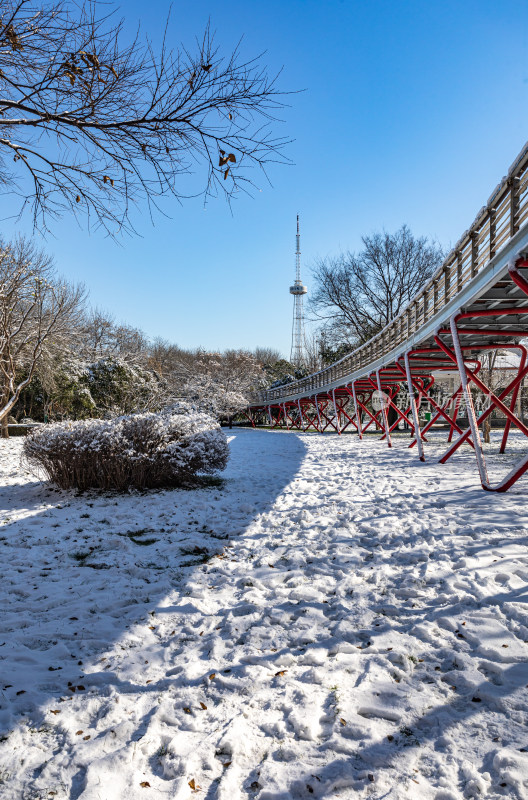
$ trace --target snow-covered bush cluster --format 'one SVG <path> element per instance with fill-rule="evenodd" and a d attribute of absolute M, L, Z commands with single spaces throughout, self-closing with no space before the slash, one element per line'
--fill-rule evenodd
<path fill-rule="evenodd" d="M 154 372 L 120 358 L 106 357 L 93 363 L 89 363 L 76 359 L 67 360 L 56 373 L 54 390 L 51 394 L 51 404 L 56 416 L 80 418 L 91 416 L 111 416 L 117 414 L 129 414 L 136 411 L 156 410 L 156 399 L 163 397 L 163 387 L 159 378 Z"/>
<path fill-rule="evenodd" d="M 86 420 L 48 425 L 29 435 L 24 444 L 23 456 L 28 466 L 43 471 L 50 480 L 63 489 L 76 488 L 82 490 L 92 488 L 122 490 L 132 487 L 141 489 L 176 486 L 187 482 L 198 473 L 213 473 L 224 469 L 228 459 L 228 447 L 226 437 L 217 422 L 208 415 L 191 412 L 181 405 L 172 407 L 158 413 L 145 413 L 104 420 Z"/>

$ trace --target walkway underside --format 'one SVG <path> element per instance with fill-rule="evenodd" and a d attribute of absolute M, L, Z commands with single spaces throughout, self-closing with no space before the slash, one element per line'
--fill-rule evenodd
<path fill-rule="evenodd" d="M 428 434 L 434 424 L 444 423 L 447 449 L 440 459 L 440 463 L 447 463 L 463 443 L 473 448 L 482 485 L 485 490 L 505 492 L 528 470 L 528 455 L 523 457 L 498 484 L 491 486 L 481 439 L 482 427 L 494 411 L 499 411 L 505 422 L 500 448 L 502 454 L 506 449 L 510 432 L 514 427 L 528 438 L 528 429 L 517 410 L 522 380 L 528 375 L 528 352 L 521 340 L 528 336 L 528 259 L 518 257 L 511 260 L 482 288 L 467 302 L 451 313 L 433 330 L 430 325 L 423 325 L 423 339 L 419 329 L 407 346 L 339 381 L 320 386 L 314 391 L 287 396 L 289 386 L 281 387 L 282 398 L 271 392 L 248 408 L 247 415 L 252 423 L 305 431 L 355 432 L 361 440 L 366 433 L 378 433 L 381 441 L 389 448 L 393 445 L 391 433 L 402 425 L 412 433 L 409 448 L 415 449 L 418 458 L 424 461 Z M 511 371 L 507 384 L 499 390 L 489 386 L 489 369 L 482 369 L 485 354 L 512 349 L 519 356 L 516 370 Z M 459 378 L 458 387 L 447 397 L 439 399 L 434 374 L 456 371 Z M 431 409 L 427 421 L 420 420 L 419 407 Z M 480 415 L 475 412 L 476 396 L 484 399 Z"/>

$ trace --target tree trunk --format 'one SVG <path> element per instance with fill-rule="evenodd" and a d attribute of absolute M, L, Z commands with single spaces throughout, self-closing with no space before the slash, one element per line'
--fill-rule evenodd
<path fill-rule="evenodd" d="M 487 444 L 491 443 L 490 442 L 491 420 L 491 418 L 489 415 L 484 421 L 483 425 L 484 437 L 484 442 Z"/>
<path fill-rule="evenodd" d="M 1 419 L 0 424 L 0 438 L 9 438 L 8 425 L 8 415 L 6 415 Z"/>
<path fill-rule="evenodd" d="M 397 412 L 393 406 L 389 406 L 387 410 L 387 419 L 389 427 L 391 427 L 396 421 L 399 417 Z"/>

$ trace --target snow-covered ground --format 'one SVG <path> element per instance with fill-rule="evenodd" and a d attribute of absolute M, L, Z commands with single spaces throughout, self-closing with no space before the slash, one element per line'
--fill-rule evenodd
<path fill-rule="evenodd" d="M 115 496 L 77 495 L 52 490 L 19 467 L 20 440 L 0 441 L 0 553 L 2 557 L 0 640 L 0 797 L 4 800 L 128 800 L 158 798 L 220 800 L 314 798 L 445 800 L 528 797 L 528 612 L 528 478 L 502 496 L 480 490 L 471 450 L 456 456 L 450 467 L 418 462 L 403 438 L 396 438 L 392 453 L 376 440 L 359 443 L 355 437 L 242 430 L 234 433 L 224 485 L 207 488 Z"/>

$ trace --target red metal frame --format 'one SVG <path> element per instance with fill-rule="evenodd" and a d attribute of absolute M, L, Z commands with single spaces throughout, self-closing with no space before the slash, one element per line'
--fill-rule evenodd
<path fill-rule="evenodd" d="M 483 488 L 489 491 L 505 492 L 528 470 L 528 455 L 520 459 L 504 479 L 495 485 L 490 482 L 480 435 L 482 426 L 496 408 L 506 417 L 499 453 L 504 453 L 513 426 L 528 438 L 528 426 L 515 413 L 522 382 L 528 374 L 528 348 L 514 341 L 501 345 L 502 338 L 518 339 L 527 337 L 527 331 L 520 329 L 497 329 L 487 324 L 483 327 L 464 327 L 465 320 L 487 320 L 506 315 L 528 315 L 528 305 L 513 303 L 507 307 L 459 312 L 451 317 L 449 328 L 440 328 L 433 338 L 435 346 L 414 348 L 398 357 L 394 362 L 348 384 L 301 399 L 263 406 L 258 409 L 268 414 L 271 427 L 284 427 L 306 431 L 312 428 L 321 433 L 331 429 L 340 434 L 351 427 L 362 441 L 365 432 L 375 432 L 392 447 L 391 434 L 402 420 L 411 430 L 410 448 L 417 447 L 420 460 L 425 460 L 423 443 L 427 443 L 427 434 L 438 421 L 445 421 L 449 427 L 448 447 L 439 460 L 444 465 L 464 443 L 473 447 Z M 515 376 L 502 391 L 493 392 L 479 375 L 483 364 L 475 355 L 482 351 L 511 349 L 520 353 L 519 365 Z M 444 402 L 438 402 L 431 393 L 435 382 L 432 371 L 457 370 L 461 383 Z M 519 270 L 528 268 L 528 257 L 509 267 L 509 275 L 514 284 L 528 297 L 528 281 Z M 487 396 L 488 405 L 477 419 L 474 411 L 471 385 Z M 427 402 L 434 412 L 424 427 L 420 426 L 417 403 Z M 409 393 L 409 402 L 404 410 L 397 405 L 396 395 L 405 382 Z M 461 398 L 465 400 L 469 426 L 464 431 L 458 422 Z M 371 406 L 374 391 L 384 392 L 388 401 L 377 411 Z M 474 338 L 487 337 L 486 344 L 463 344 L 459 338 L 465 335 Z M 387 414 L 389 407 L 396 411 L 396 420 L 389 425 Z M 245 413 L 253 427 L 255 423 L 252 415 Z"/>

